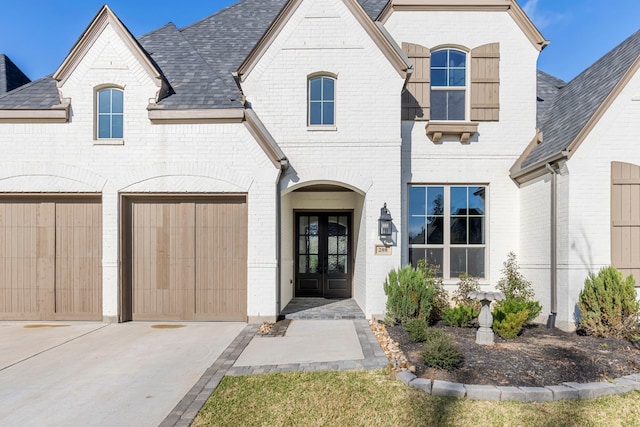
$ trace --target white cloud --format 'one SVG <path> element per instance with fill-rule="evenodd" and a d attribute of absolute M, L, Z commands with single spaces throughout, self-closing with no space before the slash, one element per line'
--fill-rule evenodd
<path fill-rule="evenodd" d="M 521 7 L 524 11 L 534 23 L 538 29 L 543 29 L 564 19 L 564 15 L 545 8 L 539 4 L 539 0 L 529 0 Z"/>

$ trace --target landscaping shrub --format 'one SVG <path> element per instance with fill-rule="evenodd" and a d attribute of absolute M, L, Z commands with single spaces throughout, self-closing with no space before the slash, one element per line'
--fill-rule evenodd
<path fill-rule="evenodd" d="M 426 320 L 422 319 L 412 319 L 405 321 L 402 325 L 405 330 L 408 334 L 411 339 L 415 342 L 424 342 L 427 337 L 427 329 L 429 328 Z"/>
<path fill-rule="evenodd" d="M 471 327 L 473 319 L 477 318 L 480 312 L 480 311 L 472 306 L 464 305 L 460 305 L 453 308 L 444 309 L 443 319 L 448 325 L 456 327 Z"/>
<path fill-rule="evenodd" d="M 516 337 L 525 325 L 529 323 L 538 316 L 542 309 L 541 304 L 537 301 L 533 300 L 534 292 L 531 284 L 520 272 L 515 253 L 509 252 L 508 259 L 504 262 L 503 275 L 496 287 L 505 294 L 506 299 L 495 304 L 493 316 L 494 317 L 493 326 L 494 331 L 504 339 L 511 339 Z"/>
<path fill-rule="evenodd" d="M 418 270 L 422 271 L 425 276 L 427 287 L 431 290 L 429 295 L 431 308 L 428 320 L 431 325 L 435 324 L 437 321 L 441 320 L 445 309 L 449 308 L 449 299 L 446 291 L 443 286 L 441 277 L 438 277 L 438 267 L 427 263 L 424 259 L 418 261 Z"/>
<path fill-rule="evenodd" d="M 434 328 L 428 328 L 424 346 L 421 354 L 423 359 L 428 366 L 440 369 L 452 370 L 461 365 L 463 360 L 462 353 L 453 340 L 451 336 L 444 331 Z"/>
<path fill-rule="evenodd" d="M 579 327 L 588 334 L 603 337 L 629 337 L 637 332 L 637 326 L 640 307 L 636 297 L 634 277 L 630 275 L 623 280 L 622 274 L 614 267 L 601 268 L 597 276 L 590 272 L 585 282 L 584 289 L 579 293 L 578 306 L 581 312 Z"/>
<path fill-rule="evenodd" d="M 459 277 L 459 281 L 457 285 L 457 289 L 454 291 L 452 300 L 457 305 L 462 305 L 475 308 L 479 311 L 481 307 L 481 305 L 479 301 L 468 296 L 470 292 L 481 290 L 477 279 L 471 276 L 466 273 L 462 273 Z"/>
<path fill-rule="evenodd" d="M 522 301 L 514 300 L 505 300 L 495 306 L 493 316 L 493 323 L 492 328 L 499 336 L 505 339 L 513 339 L 519 334 L 528 318 L 530 314 L 526 306 Z"/>
<path fill-rule="evenodd" d="M 504 293 L 507 300 L 508 299 L 518 298 L 529 301 L 533 299 L 534 295 L 533 289 L 531 284 L 520 272 L 515 253 L 511 252 L 508 255 L 508 259 L 504 262 L 502 272 L 503 276 L 496 285 L 496 288 Z"/>
<path fill-rule="evenodd" d="M 399 270 L 392 270 L 385 281 L 384 286 L 384 290 L 387 297 L 386 310 L 388 319 L 402 322 L 414 318 L 426 320 L 430 318 L 431 308 L 431 302 L 433 290 L 426 285 L 426 279 L 423 271 L 415 269 L 409 265 Z"/>

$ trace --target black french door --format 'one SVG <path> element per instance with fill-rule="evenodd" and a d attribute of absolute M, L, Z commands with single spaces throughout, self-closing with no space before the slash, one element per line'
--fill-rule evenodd
<path fill-rule="evenodd" d="M 323 213 L 296 213 L 296 276 L 295 297 L 351 298 L 351 292 L 351 216 L 351 212 L 337 212 Z"/>

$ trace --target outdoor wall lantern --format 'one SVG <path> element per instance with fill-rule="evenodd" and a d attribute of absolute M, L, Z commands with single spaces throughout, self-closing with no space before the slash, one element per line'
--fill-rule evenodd
<path fill-rule="evenodd" d="M 379 235 L 382 239 L 388 237 L 392 235 L 392 218 L 385 202 L 383 206 L 380 211 L 380 218 L 378 219 L 379 223 Z"/>

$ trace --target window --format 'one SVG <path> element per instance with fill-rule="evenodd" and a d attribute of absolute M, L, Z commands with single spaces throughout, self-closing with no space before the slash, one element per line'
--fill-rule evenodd
<path fill-rule="evenodd" d="M 309 101 L 308 122 L 310 126 L 335 126 L 335 79 L 327 76 L 317 76 L 309 79 L 308 90 Z"/>
<path fill-rule="evenodd" d="M 410 185 L 409 190 L 409 218 L 408 222 L 409 234 L 409 260 L 415 267 L 420 259 L 426 259 L 429 264 L 438 266 L 439 275 L 445 279 L 457 279 L 461 273 L 465 272 L 472 276 L 480 278 L 485 278 L 486 242 L 486 187 L 481 186 Z"/>
<path fill-rule="evenodd" d="M 100 89 L 97 93 L 97 139 L 123 139 L 123 91 L 115 88 Z"/>
<path fill-rule="evenodd" d="M 430 116 L 431 120 L 465 120 L 466 74 L 466 54 L 461 51 L 451 49 L 437 50 L 431 54 L 431 67 Z"/>

